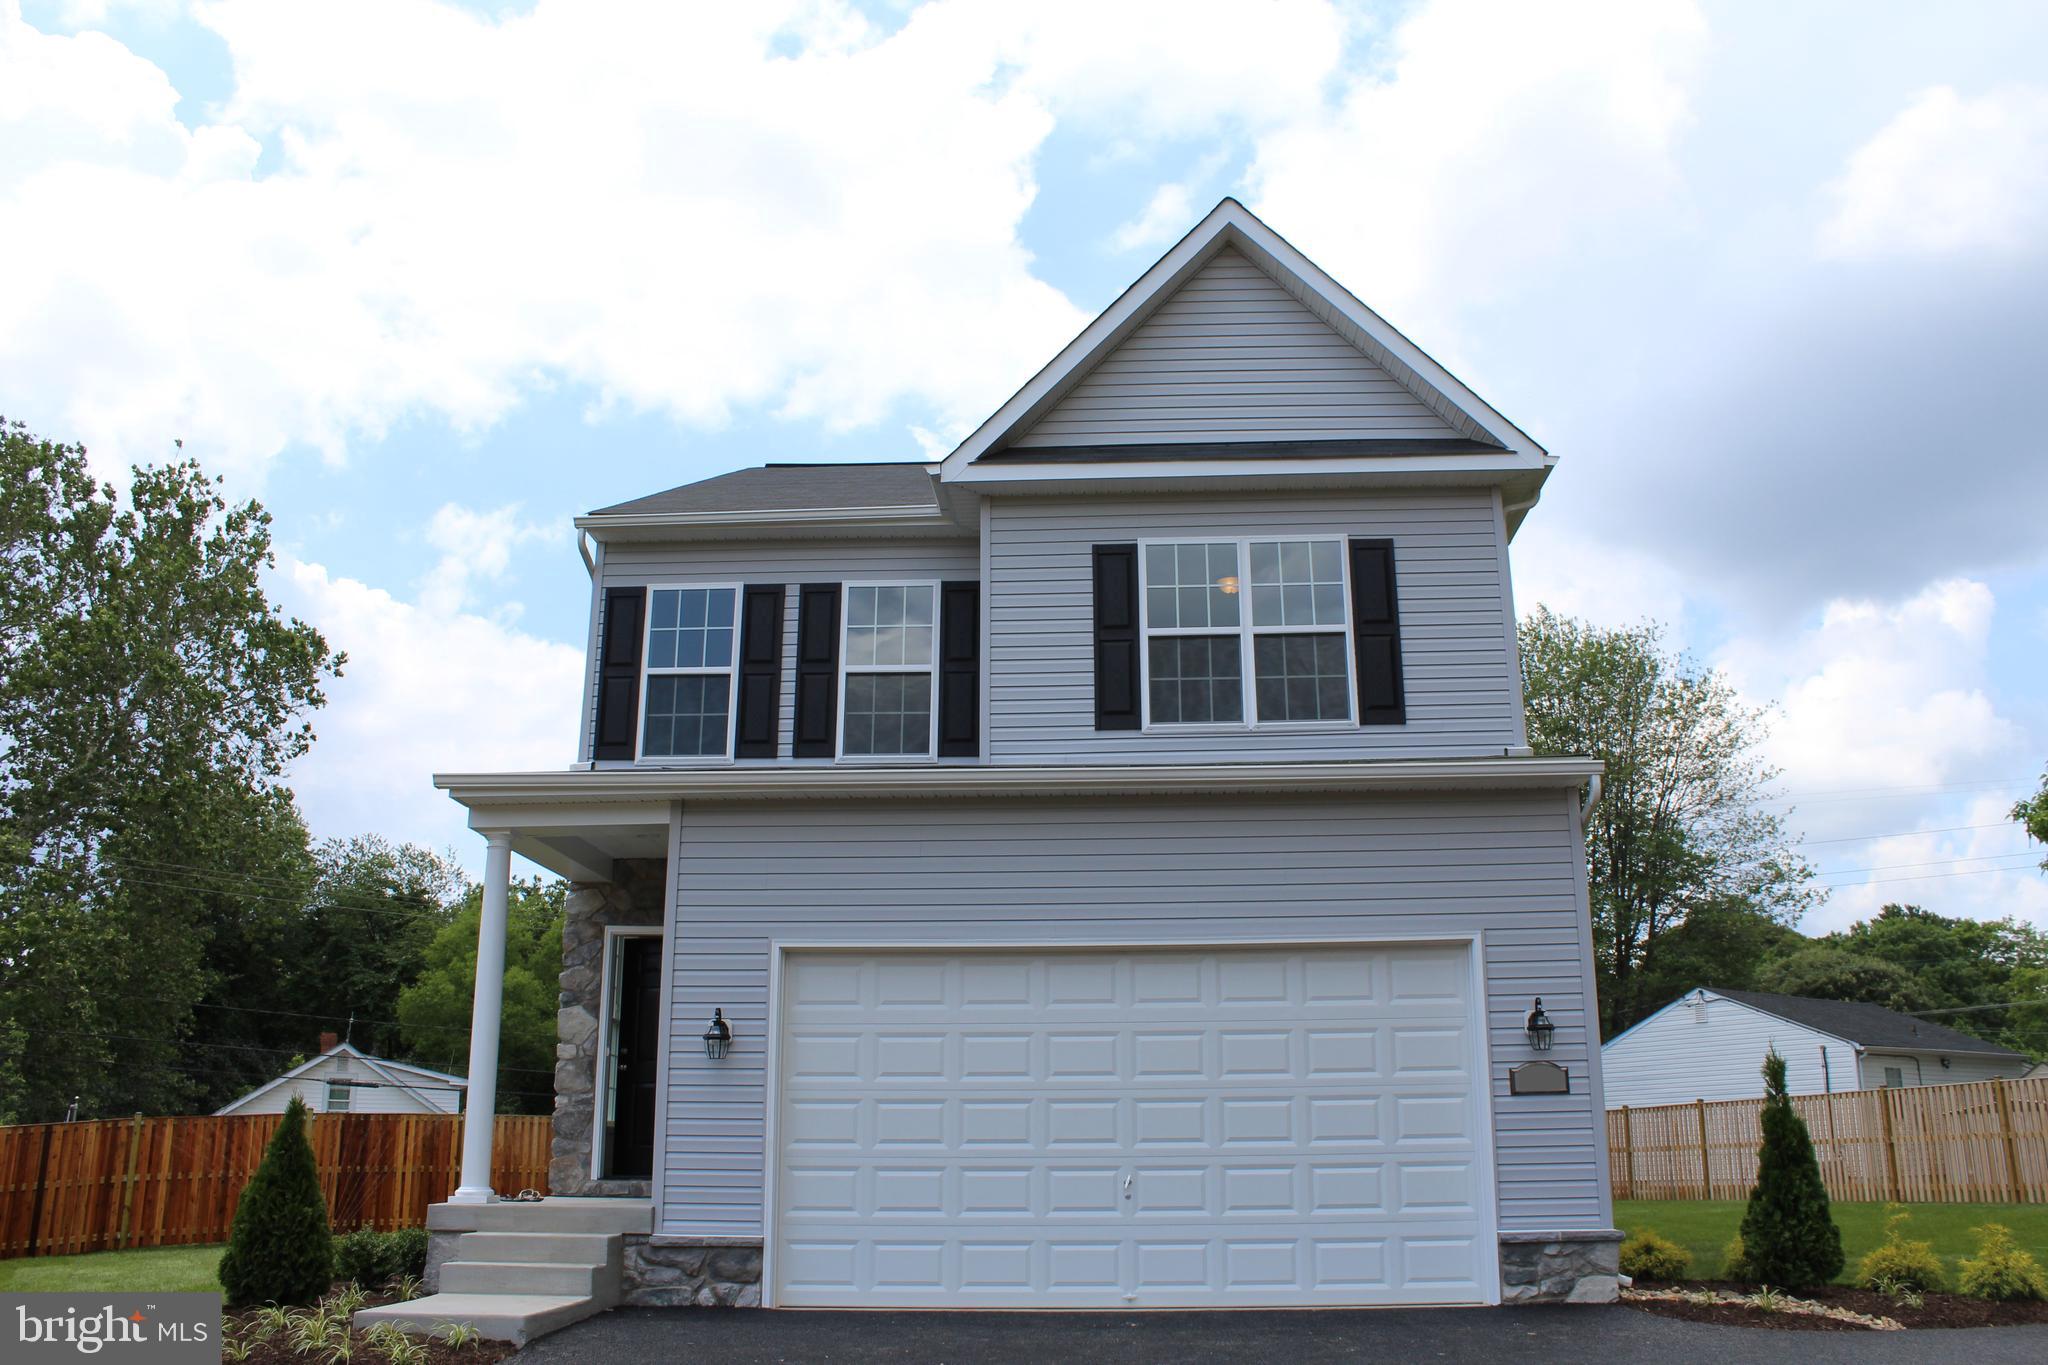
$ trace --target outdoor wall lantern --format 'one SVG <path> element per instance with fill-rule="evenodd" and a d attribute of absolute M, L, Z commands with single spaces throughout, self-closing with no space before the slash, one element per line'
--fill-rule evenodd
<path fill-rule="evenodd" d="M 702 1036 L 708 1059 L 719 1060 L 726 1056 L 730 1048 L 732 1037 L 731 1027 L 723 1017 L 722 1008 L 714 1009 L 714 1017 Z"/>
<path fill-rule="evenodd" d="M 1534 1007 L 1527 1019 L 1525 1027 L 1532 1048 L 1538 1052 L 1550 1050 L 1555 1026 L 1543 1008 L 1541 1000 L 1539 996 L 1534 1003 Z"/>

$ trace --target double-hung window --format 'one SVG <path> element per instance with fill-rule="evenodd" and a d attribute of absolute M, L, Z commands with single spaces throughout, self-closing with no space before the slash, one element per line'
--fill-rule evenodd
<path fill-rule="evenodd" d="M 642 758 L 725 757 L 731 753 L 733 674 L 736 652 L 736 589 L 729 586 L 710 587 L 655 587 L 649 591 L 645 653 L 644 714 L 639 754 Z"/>
<path fill-rule="evenodd" d="M 934 751 L 936 671 L 935 583 L 897 584 L 848 584 L 844 590 L 841 695 L 840 755 L 844 757 L 930 757 Z"/>
<path fill-rule="evenodd" d="M 1350 610 L 1344 571 L 1345 545 L 1339 538 L 1248 539 L 1145 543 L 1140 554 L 1146 674 L 1144 722 L 1148 725 L 1260 726 L 1348 722 L 1356 712 L 1351 665 Z"/>

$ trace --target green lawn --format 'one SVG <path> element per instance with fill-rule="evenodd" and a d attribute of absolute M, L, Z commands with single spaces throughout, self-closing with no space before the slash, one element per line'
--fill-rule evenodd
<path fill-rule="evenodd" d="M 225 1248 L 217 1245 L 107 1252 L 58 1257 L 41 1257 L 0 1260 L 0 1292 L 72 1291 L 77 1292 L 221 1292 L 215 1270 Z"/>
<path fill-rule="evenodd" d="M 1615 1201 L 1616 1226 L 1630 1233 L 1648 1227 L 1693 1252 L 1693 1273 L 1700 1278 L 1719 1278 L 1723 1264 L 1723 1247 L 1737 1232 L 1746 1205 L 1741 1201 Z M 1999 1222 L 2011 1229 L 2018 1243 L 2048 1265 L 2048 1205 L 1974 1204 L 1910 1204 L 1906 1234 L 1910 1239 L 1931 1242 L 1953 1277 L 1959 1257 L 1973 1253 L 1976 1245 L 1968 1230 L 1987 1222 Z M 1853 1280 L 1858 1260 L 1882 1241 L 1887 1206 L 1880 1203 L 1833 1203 L 1832 1214 L 1842 1234 L 1846 1263 L 1841 1281 Z"/>

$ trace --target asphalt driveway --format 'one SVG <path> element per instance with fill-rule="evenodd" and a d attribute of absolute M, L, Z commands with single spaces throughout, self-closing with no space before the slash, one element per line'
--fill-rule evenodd
<path fill-rule="evenodd" d="M 1524 1362 L 1715 1362 L 1720 1365 L 1778 1362 L 1820 1365 L 1889 1365 L 1893 1362 L 1967 1362 L 1971 1365 L 2037 1365 L 2048 1358 L 2048 1326 L 1888 1333 L 1785 1332 L 1693 1324 L 1621 1307 L 1554 1306 L 1521 1308 L 1117 1313 L 871 1312 L 623 1309 L 600 1315 L 536 1342 L 513 1358 L 521 1365 L 634 1365 L 638 1362 L 714 1362 L 718 1365 L 978 1365 L 987 1361 L 1027 1365 L 1208 1365 L 1212 1362 L 1258 1362 L 1262 1365 L 1320 1365 L 1325 1362 L 1473 1362 L 1477 1365 L 1520 1365 Z"/>

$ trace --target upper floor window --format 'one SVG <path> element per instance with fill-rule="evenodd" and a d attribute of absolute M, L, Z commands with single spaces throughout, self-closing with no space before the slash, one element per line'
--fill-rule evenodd
<path fill-rule="evenodd" d="M 1349 721 L 1355 713 L 1350 663 L 1353 653 L 1342 540 L 1292 538 L 1144 543 L 1140 552 L 1142 626 L 1145 646 L 1145 724 L 1230 726 Z"/>
<path fill-rule="evenodd" d="M 736 655 L 736 588 L 722 587 L 653 588 L 649 593 L 645 658 L 644 713 L 640 757 L 724 757 L 731 752 L 733 673 Z"/>
<path fill-rule="evenodd" d="M 351 1108 L 352 1098 L 352 1088 L 349 1084 L 329 1081 L 326 1085 L 325 1112 L 332 1113 L 348 1112 Z"/>
<path fill-rule="evenodd" d="M 841 704 L 840 755 L 852 757 L 928 757 L 934 753 L 936 652 L 935 641 L 935 583 L 849 584 L 845 589 L 840 689 Z"/>

